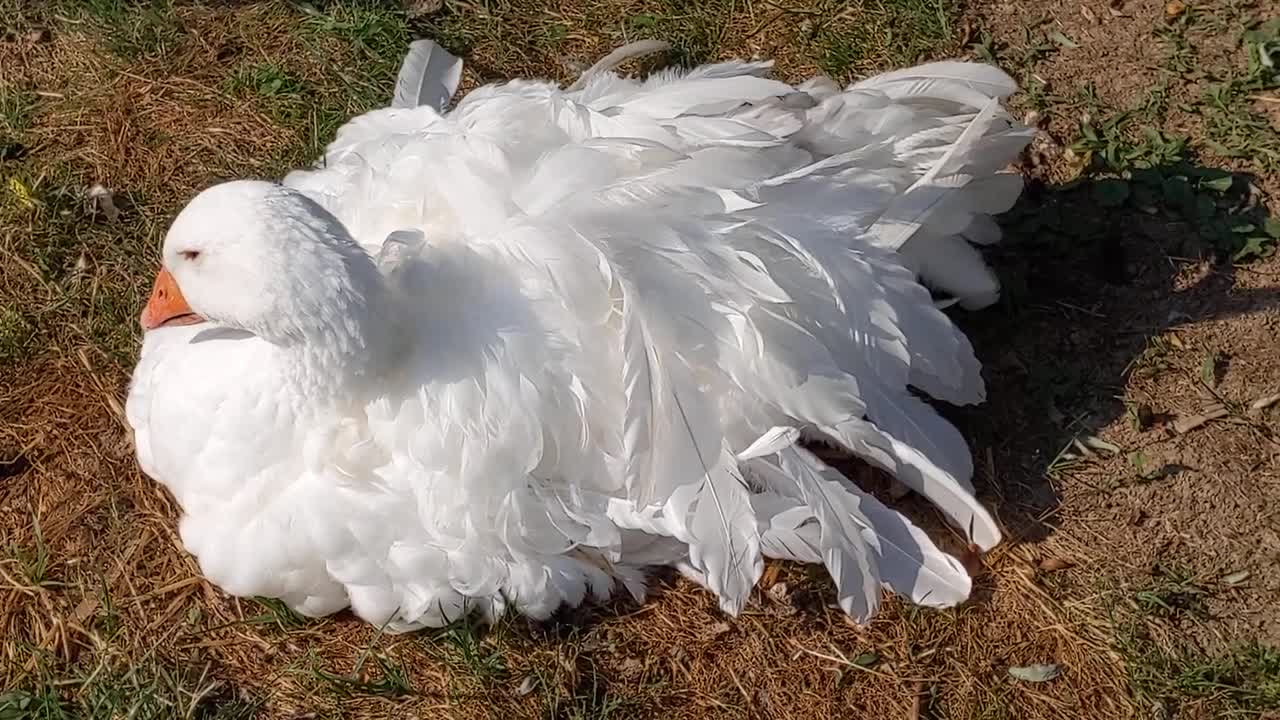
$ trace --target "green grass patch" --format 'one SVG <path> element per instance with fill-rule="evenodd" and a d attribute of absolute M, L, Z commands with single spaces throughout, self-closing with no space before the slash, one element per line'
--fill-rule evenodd
<path fill-rule="evenodd" d="M 281 148 L 279 155 L 269 164 L 274 175 L 315 161 L 343 123 L 370 110 L 387 106 L 393 93 L 395 78 L 411 38 L 403 13 L 390 3 L 359 2 L 322 5 L 298 3 L 296 32 L 303 45 L 302 53 L 266 49 L 267 56 L 238 66 L 226 80 L 226 88 L 233 96 L 251 98 L 278 125 L 296 129 L 302 140 L 294 146 Z"/>
<path fill-rule="evenodd" d="M 944 0 L 881 0 L 863 4 L 863 13 L 842 12 L 846 3 L 825 3 L 815 23 L 814 42 L 818 50 L 818 62 L 823 71 L 838 79 L 867 74 L 886 65 L 910 65 L 935 52 L 950 41 L 954 8 L 951 2 Z"/>
<path fill-rule="evenodd" d="M 287 632 L 304 627 L 308 622 L 306 618 L 291 609 L 282 601 L 278 599 L 261 597 L 255 597 L 254 601 L 262 608 L 263 612 L 256 616 L 246 619 L 245 623 L 260 625 L 273 625 L 282 632 Z"/>
<path fill-rule="evenodd" d="M 1280 649 L 1249 641 L 1240 642 L 1221 652 L 1209 653 L 1183 639 L 1186 635 L 1175 628 L 1207 619 L 1206 601 L 1217 588 L 1199 583 L 1188 572 L 1175 568 L 1157 568 L 1148 582 L 1132 590 L 1127 602 L 1118 603 L 1112 610 L 1112 620 L 1116 630 L 1116 649 L 1124 658 L 1135 700 L 1166 717 L 1177 717 L 1179 705 L 1195 701 L 1222 715 L 1250 715 L 1280 708 Z"/>
<path fill-rule="evenodd" d="M 92 23 L 107 48 L 120 59 L 128 61 L 152 60 L 162 58 L 176 48 L 186 31 L 171 0 L 64 0 L 65 8 L 84 21 Z"/>
<path fill-rule="evenodd" d="M 177 665 L 151 660 L 133 665 L 104 657 L 91 665 L 60 669 L 56 676 L 42 669 L 37 679 L 23 687 L 0 692 L 0 720 L 117 720 L 121 718 L 135 718 L 139 720 L 167 720 L 171 718 L 200 718 L 204 720 L 248 720 L 258 716 L 259 703 L 245 699 L 212 676 L 210 666 Z"/>
<path fill-rule="evenodd" d="M 0 83 L 0 142 L 15 140 L 29 127 L 34 116 L 35 104 L 35 94 L 8 82 Z"/>
<path fill-rule="evenodd" d="M 303 84 L 285 69 L 274 63 L 266 62 L 238 68 L 227 80 L 227 90 L 241 96 L 255 95 L 265 99 L 297 98 L 304 89 Z"/>
<path fill-rule="evenodd" d="M 1078 119 L 1078 134 L 1070 149 L 1081 158 L 1082 173 L 1075 181 L 1053 188 L 1066 202 L 1096 207 L 1108 214 L 1123 211 L 1173 219 L 1188 229 L 1173 253 L 1188 256 L 1211 254 L 1238 263 L 1271 256 L 1280 238 L 1280 224 L 1262 204 L 1250 201 L 1252 177 L 1204 164 L 1201 156 L 1246 157 L 1264 171 L 1280 168 L 1280 139 L 1264 117 L 1250 108 L 1248 98 L 1280 86 L 1274 60 L 1280 60 L 1280 19 L 1262 24 L 1244 17 L 1235 6 L 1214 13 L 1190 9 L 1179 17 L 1156 24 L 1152 37 L 1164 48 L 1164 80 L 1126 107 L 1113 107 L 1103 100 L 1092 83 L 1085 83 L 1072 93 L 1054 95 L 1037 77 L 1036 68 L 1076 43 L 1048 26 L 1035 25 L 1024 29 L 1022 43 L 1004 46 L 983 32 L 970 48 L 978 58 L 1004 67 L 1019 79 L 1028 103 L 1037 110 Z M 1049 230 L 1080 239 L 1097 234 L 1104 223 L 1081 219 L 1051 217 L 1033 208 L 1025 218 L 1016 211 L 1005 221 L 1016 229 Z M 1206 33 L 1242 33 L 1239 47 L 1247 60 L 1239 67 L 1207 67 L 1201 57 L 1201 45 Z M 1208 133 L 1195 139 L 1165 128 L 1165 120 L 1172 107 L 1200 115 Z M 1186 98 L 1187 76 L 1205 80 L 1203 97 Z"/>
<path fill-rule="evenodd" d="M 15 362 L 26 357 L 31 347 L 31 342 L 36 333 L 36 328 L 26 317 L 17 304 L 6 301 L 0 304 L 0 365 Z"/>
<path fill-rule="evenodd" d="M 1170 650 L 1159 647 L 1141 625 L 1131 625 L 1120 633 L 1118 648 L 1125 659 L 1135 697 L 1149 707 L 1163 707 L 1167 716 L 1174 716 L 1178 705 L 1193 700 L 1208 702 L 1218 706 L 1226 713 L 1252 716 L 1270 710 L 1280 709 L 1280 649 L 1251 642 L 1239 645 L 1224 654 L 1212 655 L 1187 647 Z"/>
<path fill-rule="evenodd" d="M 484 629 L 475 619 L 465 618 L 431 634 L 426 650 L 460 673 L 482 684 L 488 684 L 505 678 L 508 673 L 507 663 L 501 648 L 501 639 L 507 624 L 501 623 L 495 628 Z"/>
<path fill-rule="evenodd" d="M 9 237 L 19 241 L 9 249 L 19 255 L 31 273 L 14 269 L 17 278 L 30 281 L 32 273 L 40 279 L 29 292 L 0 293 L 0 360 L 24 357 L 48 339 L 41 331 L 51 328 L 83 336 L 118 363 L 129 364 L 137 353 L 137 314 L 145 282 L 120 282 L 119 278 L 145 278 L 154 272 L 143 249 L 159 242 L 153 239 L 160 229 L 132 209 L 142 200 L 118 194 L 116 204 L 129 209 L 115 224 L 91 213 L 83 189 L 78 189 L 73 178 L 74 168 L 58 166 L 45 167 L 41 175 L 33 177 L 27 161 L 9 176 L 0 207 L 0 222 L 21 229 Z"/>
<path fill-rule="evenodd" d="M 1245 58 L 1242 68 L 1234 69 L 1208 85 L 1204 92 L 1201 112 L 1205 118 L 1208 134 L 1206 145 L 1216 153 L 1226 157 L 1249 158 L 1270 172 L 1280 171 L 1280 135 L 1262 113 L 1252 106 L 1255 99 L 1270 91 L 1280 88 L 1280 18 L 1275 18 L 1242 33 L 1240 46 Z"/>

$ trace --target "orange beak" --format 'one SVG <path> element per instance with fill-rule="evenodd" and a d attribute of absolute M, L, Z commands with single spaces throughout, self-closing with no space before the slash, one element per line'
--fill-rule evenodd
<path fill-rule="evenodd" d="M 150 298 L 141 316 L 141 324 L 144 330 L 151 330 L 164 326 L 189 325 L 204 322 L 205 319 L 193 312 L 185 299 L 172 275 L 163 266 L 156 277 Z"/>

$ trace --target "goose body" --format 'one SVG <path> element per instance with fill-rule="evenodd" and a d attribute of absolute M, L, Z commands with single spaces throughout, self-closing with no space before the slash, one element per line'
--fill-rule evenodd
<path fill-rule="evenodd" d="M 926 286 L 969 308 L 992 303 L 999 287 L 972 245 L 998 239 L 992 215 L 1010 208 L 1021 188 L 1018 176 L 1001 172 L 1031 137 L 998 106 L 1015 85 L 995 67 L 943 62 L 874 77 L 842 91 L 821 77 L 795 88 L 767 77 L 769 63 L 723 63 L 635 82 L 601 70 L 568 90 L 546 82 L 518 81 L 476 89 L 445 113 L 460 65 L 430 42 L 412 47 L 394 106 L 357 117 L 341 128 L 320 164 L 273 183 L 241 180 L 212 187 L 194 198 L 170 228 L 126 408 L 142 469 L 170 489 L 182 508 L 181 538 L 208 578 L 231 594 L 276 597 L 307 616 L 350 608 L 363 619 L 396 631 L 442 625 L 473 611 L 491 619 L 511 608 L 535 618 L 623 589 L 642 598 L 646 567 L 672 565 L 711 590 L 729 614 L 742 610 L 768 556 L 824 564 L 834 578 L 839 605 L 860 622 L 875 613 L 883 586 L 926 606 L 950 606 L 967 599 L 971 581 L 964 568 L 911 522 L 835 473 L 796 443 L 803 435 L 833 440 L 926 497 L 973 543 L 985 550 L 1001 540 L 998 525 L 972 494 L 972 463 L 965 439 L 914 392 L 959 405 L 984 400 L 979 362 Z"/>

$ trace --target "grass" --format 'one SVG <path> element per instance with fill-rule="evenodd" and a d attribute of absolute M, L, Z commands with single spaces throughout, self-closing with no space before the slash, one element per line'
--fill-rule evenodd
<path fill-rule="evenodd" d="M 26 355 L 31 343 L 34 333 L 34 328 L 24 316 L 20 309 L 15 306 L 7 306 L 0 307 L 0 366 L 22 359 Z"/>
<path fill-rule="evenodd" d="M 0 90 L 0 135 L 6 142 L 12 138 L 16 138 L 28 127 L 35 104 L 33 95 L 19 86 L 5 84 Z"/>
<path fill-rule="evenodd" d="M 286 632 L 303 627 L 307 624 L 307 619 L 295 612 L 278 599 L 270 598 L 255 598 L 254 600 L 263 610 L 262 614 L 246 619 L 247 623 L 256 624 L 273 625 L 282 632 Z"/>
<path fill-rule="evenodd" d="M 168 665 L 154 662 L 141 665 L 111 667 L 101 664 L 75 672 L 60 671 L 56 677 L 44 676 L 41 684 L 30 690 L 0 691 L 0 717 L 4 720 L 69 720 L 83 718 L 200 718 L 204 720 L 248 720 L 255 717 L 260 708 L 258 703 L 228 691 L 225 683 L 210 677 L 210 666 Z"/>
<path fill-rule="evenodd" d="M 1205 89 L 1202 102 L 1209 137 L 1208 146 L 1224 157 L 1251 158 L 1269 170 L 1280 168 L 1280 141 L 1274 128 L 1251 107 L 1252 101 L 1263 93 L 1280 87 L 1280 19 L 1273 19 L 1243 32 L 1241 45 L 1245 56 L 1244 68 L 1235 68 L 1215 78 Z"/>
<path fill-rule="evenodd" d="M 779 73 L 792 79 L 823 70 L 843 82 L 883 69 L 958 52 L 964 25 L 959 6 L 944 0 L 745 2 L 740 0 L 446 1 L 441 11 L 413 21 L 387 2 L 180 3 L 163 0 L 64 0 L 48 6 L 0 0 L 0 15 L 19 28 L 50 27 L 51 42 L 0 49 L 0 401 L 0 719 L 436 716 L 445 706 L 462 717 L 618 718 L 819 715 L 911 716 L 915 696 L 932 717 L 1124 717 L 1155 703 L 1238 710 L 1276 706 L 1276 650 L 1259 644 L 1207 650 L 1171 641 L 1172 630 L 1210 622 L 1219 589 L 1186 573 L 1165 573 L 1135 585 L 1110 577 L 1107 594 L 1124 597 L 1109 620 L 1089 582 L 1096 575 L 1035 572 L 1041 551 L 1088 558 L 1092 549 L 1066 529 L 1043 545 L 1027 542 L 1016 526 L 979 581 L 974 605 L 942 613 L 889 604 L 870 628 L 852 628 L 827 606 L 831 587 L 821 573 L 786 567 L 784 601 L 761 594 L 738 620 L 726 620 L 707 596 L 683 583 L 659 584 L 659 597 L 644 606 L 591 609 L 536 625 L 514 618 L 487 630 L 465 622 L 440 631 L 393 637 L 345 618 L 309 621 L 272 599 L 234 601 L 203 583 L 175 533 L 175 506 L 135 466 L 118 407 L 138 346 L 136 319 L 168 221 L 192 193 L 219 178 L 272 177 L 313 160 L 343 121 L 387 102 L 405 44 L 427 35 L 467 58 L 466 86 L 516 76 L 567 78 L 621 42 L 650 37 L 669 40 L 674 52 L 638 63 L 638 68 L 757 54 L 777 58 Z M 1009 272 L 999 341 L 979 346 L 1027 348 L 1004 337 L 1047 312 L 1084 316 L 1116 309 L 1065 309 L 1048 301 L 1035 265 L 1079 270 L 1074 254 L 1106 233 L 1111 216 L 1157 219 L 1177 226 L 1178 254 L 1250 263 L 1271 253 L 1279 230 L 1262 205 L 1246 203 L 1254 176 L 1274 172 L 1273 143 L 1243 101 L 1275 89 L 1276 75 L 1260 60 L 1275 45 L 1275 26 L 1245 21 L 1241 4 L 1157 25 L 1164 72 L 1143 97 L 1120 103 L 1095 86 L 1058 87 L 1041 76 L 1085 39 L 1052 23 L 1033 22 L 1012 32 L 974 31 L 974 54 L 1007 67 L 1025 86 L 1020 101 L 1055 121 L 1076 157 L 1043 198 L 1004 218 L 1025 273 Z M 1093 405 L 1124 373 L 1099 382 L 1097 365 L 1059 351 L 1035 356 L 1033 385 L 1010 385 L 1014 406 L 1055 407 L 1073 437 L 1095 424 Z M 1009 427 L 1026 427 L 1008 418 L 993 440 L 972 423 L 981 474 L 1003 497 L 1002 520 L 1019 518 L 1018 483 L 1042 474 L 1054 451 L 1017 450 L 1028 471 L 1006 460 Z M 1049 465 L 1059 487 L 1086 480 L 1111 489 L 1139 485 L 1127 452 Z M 1010 680 L 1007 667 L 1049 661 L 1065 668 L 1061 679 L 1033 687 Z M 1136 376 L 1159 378 L 1182 361 L 1157 335 Z M 1229 63 L 1203 49 L 1212 34 L 1234 33 L 1242 44 Z M 121 216 L 112 222 L 87 201 L 94 183 L 112 190 Z M 1189 130 L 1162 121 L 1185 105 L 1202 123 Z M 1108 461 L 1125 465 L 1121 483 L 1091 477 Z M 1184 75 L 1204 73 L 1192 95 Z"/>
<path fill-rule="evenodd" d="M 426 651 L 458 670 L 458 674 L 482 685 L 491 685 L 507 677 L 509 672 L 501 647 L 502 641 L 502 631 L 507 625 L 500 625 L 496 632 L 487 632 L 472 619 L 465 619 L 433 634 L 426 641 Z"/>
<path fill-rule="evenodd" d="M 975 57 L 1007 68 L 1020 79 L 1028 106 L 1072 118 L 1076 178 L 1058 188 L 1059 193 L 1088 192 L 1098 207 L 1114 210 L 1133 209 L 1149 215 L 1162 214 L 1183 221 L 1192 234 L 1177 251 L 1184 256 L 1218 253 L 1236 263 L 1270 255 L 1280 239 L 1280 225 L 1265 208 L 1246 201 L 1252 191 L 1249 174 L 1218 167 L 1204 157 L 1245 158 L 1260 171 L 1274 171 L 1278 134 L 1247 100 L 1280 86 L 1280 76 L 1270 58 L 1280 54 L 1280 21 L 1258 22 L 1233 3 L 1215 13 L 1190 8 L 1173 19 L 1156 24 L 1151 36 L 1164 47 L 1163 80 L 1127 107 L 1116 107 L 1100 98 L 1092 82 L 1085 82 L 1071 98 L 1049 93 L 1035 70 L 1075 41 L 1038 24 L 1024 28 L 1021 44 L 1008 47 L 981 33 L 970 47 Z M 1223 33 L 1239 33 L 1240 52 L 1235 64 L 1209 67 L 1200 56 L 1200 35 L 1207 25 Z M 1177 101 L 1183 111 L 1195 115 L 1206 133 L 1194 139 L 1180 130 L 1166 129 L 1175 84 L 1186 76 L 1205 81 L 1202 95 L 1189 94 L 1190 83 L 1178 82 Z"/>
<path fill-rule="evenodd" d="M 1180 704 L 1215 703 L 1240 716 L 1259 715 L 1265 711 L 1280 709 L 1280 654 L 1273 648 L 1257 644 L 1247 644 L 1225 655 L 1209 656 L 1195 650 L 1169 651 L 1156 647 L 1150 638 L 1133 631 L 1134 635 L 1124 638 L 1124 649 L 1129 661 L 1129 671 L 1136 694 L 1148 704 L 1174 714 Z"/>
<path fill-rule="evenodd" d="M 838 78 L 849 77 L 852 72 L 864 72 L 884 61 L 887 56 L 894 64 L 911 64 L 950 39 L 953 10 L 948 4 L 934 0 L 892 0 L 871 4 L 867 12 L 881 21 L 876 23 L 840 21 L 840 13 L 834 13 L 837 21 L 820 24 L 814 33 L 814 41 L 819 47 L 819 67 L 828 74 Z"/>
<path fill-rule="evenodd" d="M 64 4 L 82 20 L 95 23 L 102 29 L 100 36 L 112 54 L 123 61 L 160 60 L 176 48 L 181 41 L 185 30 L 170 0 L 65 0 Z"/>
<path fill-rule="evenodd" d="M 625 42 L 654 37 L 671 42 L 672 50 L 657 62 L 692 65 L 733 54 L 746 56 L 763 48 L 785 68 L 794 65 L 820 69 L 843 81 L 885 65 L 911 63 L 951 41 L 956 7 L 948 0 L 871 0 L 854 5 L 840 0 L 824 0 L 792 5 L 771 4 L 756 10 L 737 0 L 646 0 L 615 5 L 575 3 L 553 9 L 537 0 L 513 0 L 500 3 L 446 3 L 444 11 L 427 19 L 420 29 L 452 52 L 479 57 L 474 69 L 483 79 L 493 79 L 514 69 L 530 74 L 566 77 L 570 69 L 565 56 L 596 57 Z"/>
<path fill-rule="evenodd" d="M 1135 696 L 1169 716 L 1178 716 L 1180 706 L 1213 706 L 1232 715 L 1249 716 L 1280 709 L 1280 649 L 1249 639 L 1237 642 L 1219 653 L 1207 652 L 1187 641 L 1179 631 L 1179 626 L 1209 619 L 1207 601 L 1223 587 L 1196 578 L 1188 569 L 1156 567 L 1148 581 L 1135 589 L 1128 602 L 1118 603 L 1112 610 L 1112 620 L 1117 625 L 1116 643 L 1125 660 Z"/>
<path fill-rule="evenodd" d="M 1198 583 L 1184 570 L 1157 569 L 1151 581 L 1135 591 L 1127 608 L 1116 609 L 1117 647 L 1125 658 L 1134 694 L 1142 701 L 1171 717 L 1184 705 L 1210 705 L 1233 715 L 1247 716 L 1280 709 L 1280 650 L 1251 640 L 1241 641 L 1217 654 L 1207 652 L 1184 639 L 1176 629 L 1179 624 L 1207 619 L 1206 600 L 1214 591 Z"/>

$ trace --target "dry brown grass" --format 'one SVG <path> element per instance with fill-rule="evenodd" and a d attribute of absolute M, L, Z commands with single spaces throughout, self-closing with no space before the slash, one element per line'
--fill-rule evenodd
<path fill-rule="evenodd" d="M 338 26 L 278 2 L 147 10 L 108 0 L 67 1 L 56 9 L 0 4 L 16 39 L 0 42 L 1 143 L 21 142 L 28 156 L 0 165 L 0 661 L 0 709 L 8 688 L 29 694 L 18 717 L 105 717 L 522 717 L 585 718 L 678 717 L 1117 718 L 1149 713 L 1152 697 L 1130 681 L 1155 665 L 1133 665 L 1141 650 L 1178 671 L 1179 617 L 1146 624 L 1154 634 L 1127 636 L 1116 620 L 1143 616 L 1131 584 L 1152 562 L 1125 524 L 1130 502 L 1156 502 L 1129 482 L 1124 458 L 1087 463 L 1045 479 L 1045 466 L 1075 427 L 1046 422 L 1026 370 L 1065 354 L 1040 336 L 1063 336 L 1060 319 L 1024 314 L 1015 326 L 993 313 L 974 329 L 978 347 L 993 369 L 992 405 L 960 419 L 975 444 L 981 478 L 1011 535 L 988 559 L 972 603 L 946 612 L 923 611 L 891 600 L 871 626 L 859 629 L 830 607 L 830 584 L 817 569 L 771 565 L 756 599 L 738 620 L 724 618 L 708 595 L 682 581 L 661 582 L 651 603 L 580 610 L 536 627 L 514 618 L 495 628 L 387 637 L 347 616 L 306 623 L 271 605 L 229 598 L 205 582 L 176 537 L 173 499 L 137 471 L 120 405 L 138 340 L 135 319 L 167 221 L 194 191 L 221 178 L 271 175 L 311 159 L 339 121 L 382 100 L 408 30 L 392 12 L 326 9 Z M 586 62 L 639 35 L 672 38 L 684 59 L 757 54 L 779 57 L 782 74 L 796 76 L 821 67 L 846 76 L 955 50 L 957 18 L 933 22 L 933 2 L 809 3 L 624 0 L 600 3 L 455 3 L 417 29 L 468 55 L 468 84 L 529 74 L 570 77 L 569 60 Z M 1260 304 L 1207 319 L 1244 329 L 1230 345 L 1246 374 L 1227 377 L 1223 392 L 1260 394 L 1276 364 L 1266 358 L 1268 321 Z M 1115 322 L 1062 311 L 1084 334 L 1070 350 L 1110 378 L 1079 385 L 1095 398 L 1122 382 L 1122 369 L 1088 355 L 1134 356 L 1133 338 L 1117 339 Z M 1169 311 L 1167 272 L 1147 269 L 1141 295 L 1111 293 L 1086 280 L 1068 297 L 1114 318 L 1145 302 L 1145 318 Z M 1224 454 L 1255 456 L 1258 477 L 1276 472 L 1264 435 L 1276 427 L 1266 414 L 1246 431 L 1221 439 Z M 96 182 L 115 190 L 124 215 L 113 224 L 86 209 L 85 190 Z M 1045 662 L 1061 665 L 1063 677 L 1041 685 L 1012 680 L 1008 667 Z M 1211 717 L 1223 698 L 1189 689 L 1184 715 Z M 1123 441 L 1124 416 L 1103 414 L 1098 432 Z M 1275 262 L 1254 267 L 1254 291 L 1273 286 Z M 1136 398 L 1186 390 L 1160 383 L 1130 387 Z M 1198 285 L 1203 303 L 1223 308 L 1222 292 Z M 1142 261 L 1164 262 L 1165 254 L 1152 248 Z M 25 33 L 48 27 L 48 42 Z M 1135 337 L 1150 330 L 1135 314 Z"/>

